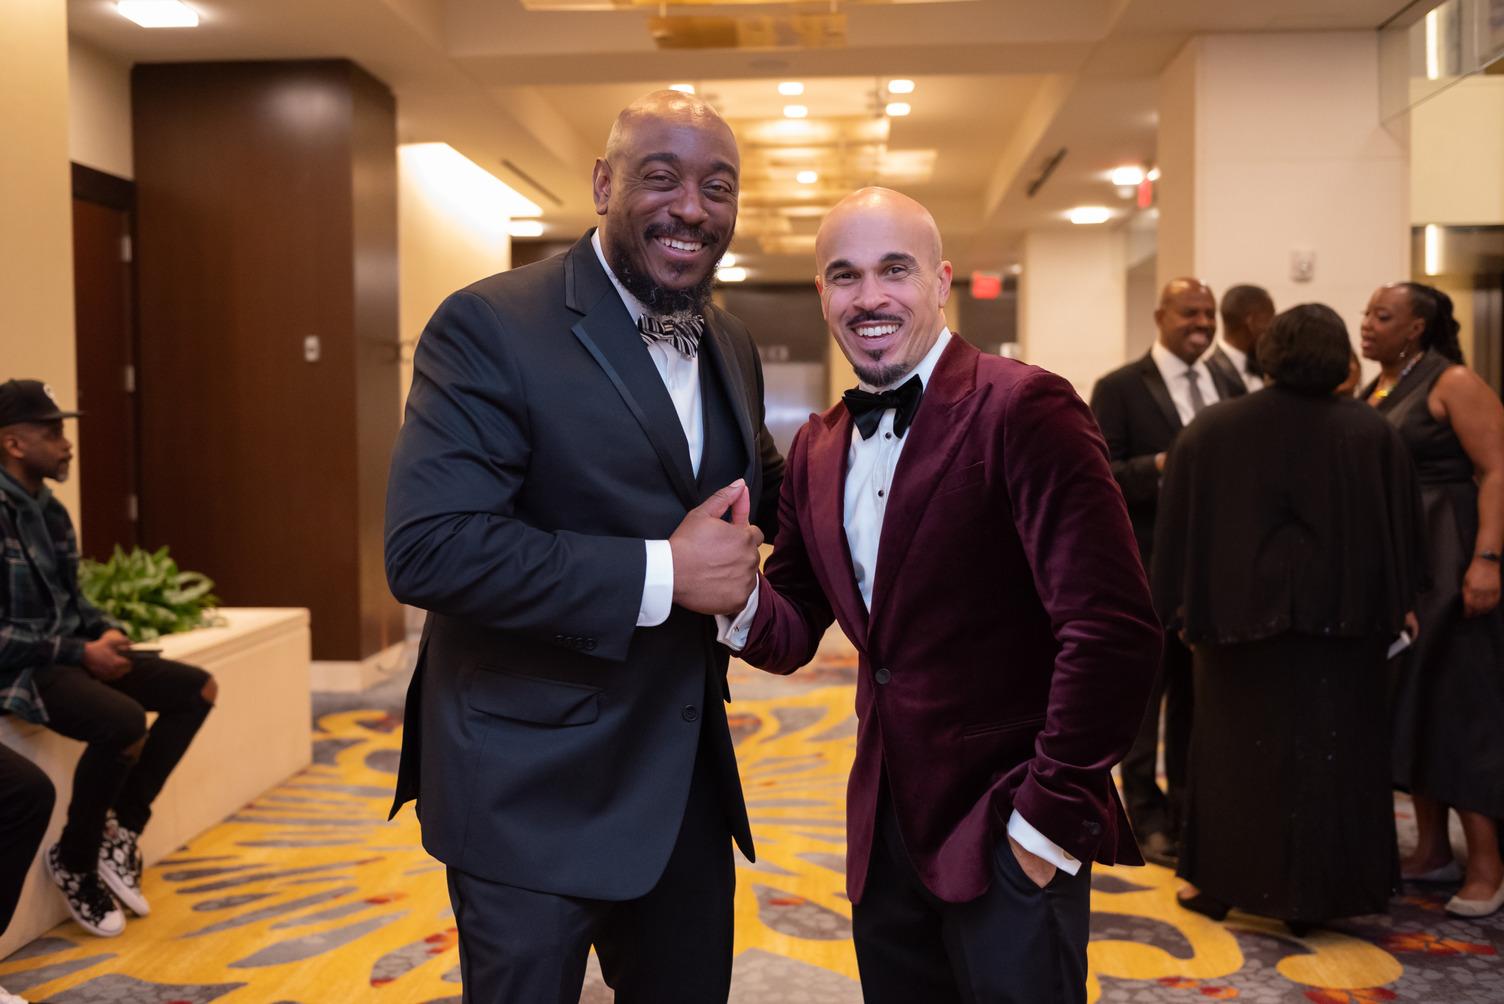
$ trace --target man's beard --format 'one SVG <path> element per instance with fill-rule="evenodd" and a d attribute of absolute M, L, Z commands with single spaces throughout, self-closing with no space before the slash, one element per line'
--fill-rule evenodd
<path fill-rule="evenodd" d="M 714 279 L 714 269 L 709 270 L 700 282 L 688 288 L 676 290 L 663 287 L 635 267 L 630 246 L 623 240 L 613 234 L 605 248 L 607 260 L 620 283 L 654 315 L 679 320 L 702 315 L 705 307 L 709 303 Z M 645 235 L 647 241 L 662 236 L 698 241 L 711 247 L 719 242 L 706 232 L 695 230 L 678 230 L 660 225 L 649 227 Z"/>
<path fill-rule="evenodd" d="M 851 358 L 852 369 L 864 383 L 875 388 L 887 387 L 896 381 L 912 368 L 912 364 L 906 364 L 901 360 L 895 360 L 885 363 L 881 362 L 883 352 L 868 352 L 858 343 L 851 347 L 854 354 L 862 354 L 872 361 Z M 865 323 L 892 323 L 900 326 L 904 323 L 902 317 L 875 312 L 863 312 L 850 319 L 847 323 L 852 328 Z"/>
<path fill-rule="evenodd" d="M 911 368 L 900 363 L 861 363 L 853 362 L 853 369 L 863 383 L 875 388 L 884 388 L 894 383 Z"/>

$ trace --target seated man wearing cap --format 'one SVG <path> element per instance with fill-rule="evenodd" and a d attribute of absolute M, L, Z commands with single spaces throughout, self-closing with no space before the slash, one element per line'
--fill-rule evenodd
<path fill-rule="evenodd" d="M 83 597 L 78 586 L 78 551 L 71 519 L 43 482 L 66 480 L 73 451 L 62 422 L 78 413 L 61 411 L 48 388 L 36 380 L 11 380 L 0 385 L 0 539 L 4 548 L 4 570 L 0 577 L 0 708 L 87 744 L 75 771 L 72 797 L 60 841 L 45 852 L 48 871 L 64 893 L 73 918 L 93 935 L 113 936 L 124 930 L 125 918 L 115 899 L 141 917 L 150 910 L 140 888 L 142 861 L 136 842 L 151 813 L 151 804 L 204 721 L 218 693 L 215 681 L 199 668 L 132 651 L 124 632 Z M 148 709 L 159 714 L 149 730 L 145 718 Z"/>

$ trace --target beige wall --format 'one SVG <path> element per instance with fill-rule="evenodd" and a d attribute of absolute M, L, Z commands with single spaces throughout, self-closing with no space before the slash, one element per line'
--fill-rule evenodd
<path fill-rule="evenodd" d="M 398 147 L 399 199 L 399 296 L 400 336 L 404 343 L 399 391 L 404 403 L 412 376 L 411 350 L 427 321 L 445 297 L 472 282 L 510 267 L 509 219 L 503 184 L 469 161 L 454 161 L 458 154 L 432 144 L 411 144 Z"/>
<path fill-rule="evenodd" d="M 134 178 L 133 161 L 130 76 L 130 65 L 95 49 L 76 38 L 70 38 L 68 49 L 69 88 L 69 154 L 74 162 L 126 179 Z"/>
<path fill-rule="evenodd" d="M 1407 151 L 1380 123 L 1378 93 L 1378 40 L 1374 31 L 1285 34 L 1209 35 L 1191 41 L 1166 72 L 1161 86 L 1160 149 L 1175 156 L 1165 163 L 1160 225 L 1160 281 L 1183 272 L 1200 276 L 1218 292 L 1246 281 L 1267 287 L 1281 310 L 1300 302 L 1323 301 L 1343 315 L 1355 340 L 1364 304 L 1375 285 L 1409 275 L 1409 172 Z M 1315 252 L 1314 280 L 1300 283 L 1291 278 L 1291 253 L 1298 248 Z M 1189 117 L 1179 113 L 1187 80 L 1194 81 L 1195 105 Z M 1189 200 L 1167 197 L 1190 188 Z M 1184 214 L 1191 212 L 1189 235 Z"/>
<path fill-rule="evenodd" d="M 75 351 L 71 235 L 71 190 L 68 141 L 68 60 L 65 5 L 56 1 L 0 0 L 0 122 L 5 123 L 5 152 L 0 158 L 0 323 L 0 377 L 29 376 L 47 379 L 65 406 L 76 403 Z M 79 508 L 76 479 L 60 488 L 59 497 L 77 518 Z"/>
<path fill-rule="evenodd" d="M 1126 269 L 1124 233 L 1120 230 L 1080 227 L 1068 231 L 1050 230 L 1027 233 L 1023 246 L 1023 269 L 1019 285 L 1019 333 L 1023 360 L 1065 376 L 1083 397 L 1088 396 L 1096 379 L 1125 362 Z"/>
<path fill-rule="evenodd" d="M 1411 221 L 1416 224 L 1469 225 L 1504 225 L 1504 75 L 1478 75 L 1461 80 L 1445 91 L 1418 105 L 1410 115 L 1411 181 Z"/>

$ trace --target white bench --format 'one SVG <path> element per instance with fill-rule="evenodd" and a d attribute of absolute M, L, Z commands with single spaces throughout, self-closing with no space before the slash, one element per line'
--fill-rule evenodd
<path fill-rule="evenodd" d="M 312 742 L 309 615 L 304 609 L 233 608 L 221 611 L 227 626 L 202 629 L 166 637 L 159 642 L 165 657 L 201 666 L 216 678 L 220 690 L 215 707 L 154 805 L 153 817 L 143 836 L 142 849 L 147 865 L 156 862 L 310 763 Z M 0 717 L 0 741 L 32 760 L 46 772 L 57 790 L 57 803 L 43 849 L 58 838 L 71 792 L 72 775 L 83 745 L 11 716 Z M 67 918 L 61 895 L 48 878 L 38 854 L 12 923 L 0 938 L 0 960 Z"/>

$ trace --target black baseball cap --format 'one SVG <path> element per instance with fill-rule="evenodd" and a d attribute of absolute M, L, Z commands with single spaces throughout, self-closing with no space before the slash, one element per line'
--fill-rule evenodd
<path fill-rule="evenodd" d="M 27 379 L 12 379 L 0 384 L 0 427 L 21 423 L 36 423 L 78 417 L 81 412 L 61 410 L 49 387 L 39 380 Z"/>

